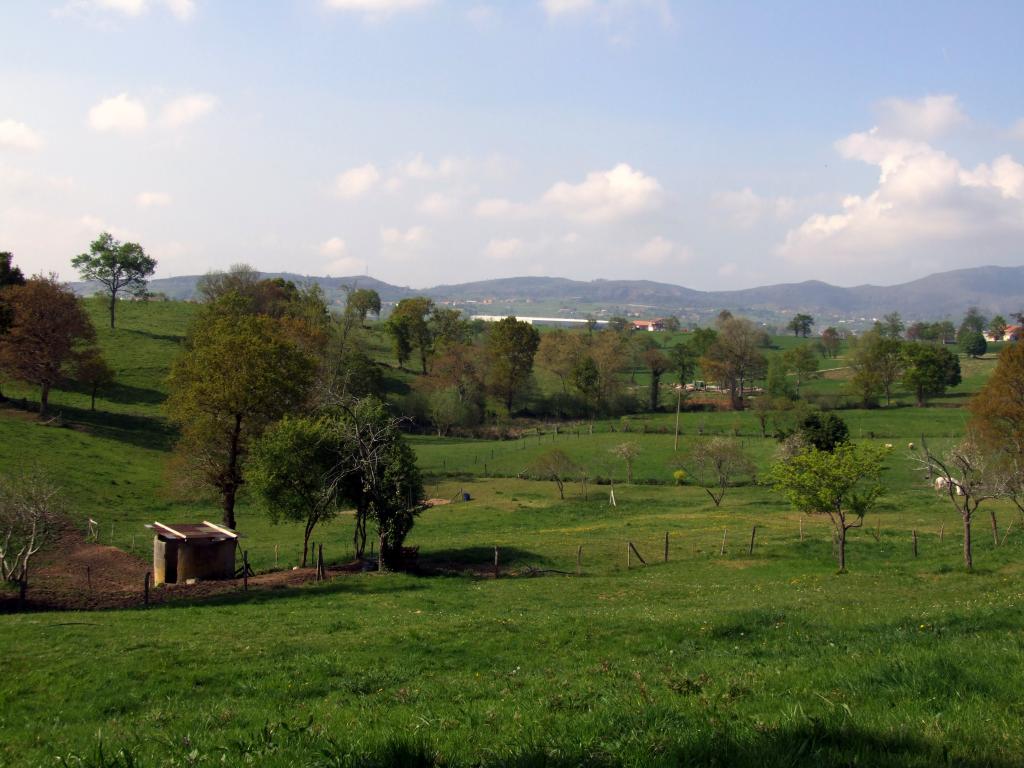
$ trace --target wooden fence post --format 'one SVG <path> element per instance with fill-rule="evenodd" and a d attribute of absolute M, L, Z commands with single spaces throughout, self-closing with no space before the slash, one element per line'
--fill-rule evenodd
<path fill-rule="evenodd" d="M 627 541 L 627 546 L 626 550 L 627 556 L 627 570 L 629 570 L 631 566 L 631 555 L 629 543 Z"/>
<path fill-rule="evenodd" d="M 248 589 L 248 575 L 249 569 L 248 558 L 248 554 L 247 550 L 243 550 L 243 586 L 245 591 L 249 590 Z"/>
<path fill-rule="evenodd" d="M 802 516 L 799 518 L 800 538 L 800 542 L 804 541 L 804 520 Z"/>
<path fill-rule="evenodd" d="M 643 565 L 647 565 L 646 561 L 639 552 L 636 548 L 634 544 L 630 541 L 628 544 L 629 550 L 633 551 L 632 552 Z"/>
<path fill-rule="evenodd" d="M 499 547 L 495 544 L 494 551 L 494 578 L 497 580 L 499 577 Z"/>
<path fill-rule="evenodd" d="M 939 538 L 940 544 L 943 540 L 944 532 L 944 524 L 943 522 L 940 526 L 939 534 Z"/>
<path fill-rule="evenodd" d="M 752 556 L 754 549 L 755 539 L 757 527 L 755 524 L 752 529 L 749 548 L 748 553 L 749 556 Z"/>
<path fill-rule="evenodd" d="M 86 567 L 87 581 L 88 589 L 90 593 L 92 592 L 91 571 L 91 567 L 87 565 Z"/>
<path fill-rule="evenodd" d="M 669 533 L 666 531 L 664 541 L 664 562 L 669 562 Z"/>
<path fill-rule="evenodd" d="M 151 573 L 147 571 L 144 578 L 144 606 L 148 606 L 150 602 L 150 587 Z"/>
<path fill-rule="evenodd" d="M 723 536 L 721 545 L 720 550 L 720 556 L 724 556 L 726 546 L 727 538 L 727 528 L 725 528 L 723 532 Z"/>
<path fill-rule="evenodd" d="M 576 574 L 577 576 L 581 575 L 582 544 L 577 547 L 576 568 Z"/>
<path fill-rule="evenodd" d="M 915 558 L 918 556 L 918 539 L 916 529 L 912 529 L 913 554 Z"/>

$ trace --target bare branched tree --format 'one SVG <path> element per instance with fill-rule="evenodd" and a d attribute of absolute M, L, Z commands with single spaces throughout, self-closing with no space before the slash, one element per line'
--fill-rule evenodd
<path fill-rule="evenodd" d="M 738 477 L 753 474 L 756 468 L 738 441 L 722 437 L 715 437 L 708 439 L 696 441 L 687 456 L 679 465 L 689 467 L 692 474 L 704 489 L 717 507 L 719 507 L 727 489 Z"/>
<path fill-rule="evenodd" d="M 937 487 L 943 489 L 962 519 L 964 532 L 963 553 L 965 567 L 970 571 L 973 567 L 971 525 L 978 508 L 984 501 L 999 497 L 1002 491 L 1001 484 L 997 479 L 992 459 L 981 447 L 973 435 L 969 433 L 962 441 L 954 446 L 942 457 L 930 451 L 924 438 L 914 459 L 937 480 Z M 993 511 L 992 520 L 994 533 L 997 537 L 996 519 Z"/>
<path fill-rule="evenodd" d="M 3 580 L 17 583 L 26 582 L 30 559 L 42 549 L 51 539 L 56 523 L 63 509 L 63 502 L 59 490 L 41 475 L 36 473 L 27 473 L 15 478 L 0 478 L 0 576 Z"/>

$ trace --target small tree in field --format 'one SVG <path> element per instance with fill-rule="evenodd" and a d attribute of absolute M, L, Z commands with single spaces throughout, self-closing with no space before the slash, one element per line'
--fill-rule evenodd
<path fill-rule="evenodd" d="M 635 460 L 639 456 L 641 449 L 639 443 L 633 442 L 624 442 L 610 449 L 611 453 L 623 461 L 626 465 L 627 483 L 632 485 L 633 479 L 633 469 Z"/>
<path fill-rule="evenodd" d="M 148 256 L 140 245 L 136 243 L 118 241 L 111 234 L 104 232 L 91 244 L 89 253 L 80 254 L 72 259 L 72 264 L 79 272 L 82 279 L 101 283 L 109 295 L 109 305 L 110 327 L 115 328 L 116 299 L 119 293 L 126 291 L 137 295 L 145 291 L 147 280 L 154 272 L 156 267 L 156 260 Z"/>
<path fill-rule="evenodd" d="M 89 347 L 78 356 L 75 362 L 75 377 L 78 382 L 86 386 L 90 394 L 91 400 L 90 410 L 95 411 L 96 398 L 99 390 L 112 384 L 115 380 L 115 372 L 107 363 L 97 347 Z"/>
<path fill-rule="evenodd" d="M 713 501 L 716 508 L 720 506 L 727 489 L 738 477 L 752 474 L 755 470 L 754 465 L 737 441 L 722 437 L 714 437 L 696 442 L 691 449 L 687 462 L 693 469 L 691 475 L 696 477 L 699 483 Z"/>
<path fill-rule="evenodd" d="M 541 478 L 554 481 L 558 489 L 560 499 L 564 499 L 564 486 L 565 482 L 581 475 L 581 467 L 560 449 L 555 448 L 547 451 L 537 457 L 531 468 L 531 473 Z"/>
<path fill-rule="evenodd" d="M 336 462 L 336 453 L 331 441 L 334 432 L 323 418 L 286 418 L 268 429 L 253 447 L 248 468 L 249 483 L 274 524 L 284 520 L 304 523 L 304 530 L 301 566 L 306 567 L 309 540 L 316 525 L 331 519 L 338 512 L 338 499 L 331 491 L 328 478 Z"/>
<path fill-rule="evenodd" d="M 961 518 L 964 532 L 963 547 L 964 564 L 968 571 L 973 569 L 973 555 L 971 533 L 972 522 L 979 506 L 985 501 L 1000 496 L 1004 489 L 1002 484 L 994 472 L 995 467 L 992 457 L 983 450 L 980 443 L 973 434 L 968 434 L 966 438 L 949 450 L 944 457 L 931 452 L 923 440 L 915 460 L 939 480 L 942 487 Z M 994 511 L 991 516 L 994 536 L 998 537 Z"/>
<path fill-rule="evenodd" d="M 59 490 L 41 475 L 28 473 L 16 478 L 0 478 L 0 580 L 18 583 L 26 581 L 30 559 L 47 544 L 63 511 L 63 501 Z"/>
<path fill-rule="evenodd" d="M 838 564 L 840 573 L 846 569 L 846 538 L 848 529 L 862 527 L 865 515 L 883 493 L 880 481 L 885 449 L 868 445 L 842 444 L 831 453 L 813 448 L 774 465 L 771 471 L 771 479 L 775 488 L 784 494 L 794 507 L 803 513 L 827 515 L 832 523 L 838 539 Z"/>

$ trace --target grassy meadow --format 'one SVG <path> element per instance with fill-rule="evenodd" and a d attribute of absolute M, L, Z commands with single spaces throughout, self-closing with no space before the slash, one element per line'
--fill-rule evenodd
<path fill-rule="evenodd" d="M 1020 690 L 1024 683 L 1024 530 L 1009 506 L 994 504 L 1005 542 L 994 545 L 985 506 L 975 526 L 975 572 L 962 571 L 958 519 L 948 500 L 930 490 L 905 448 L 923 436 L 939 447 L 963 433 L 966 397 L 981 386 L 994 361 L 964 361 L 965 382 L 934 407 L 877 409 L 841 411 L 854 439 L 893 444 L 885 477 L 887 496 L 848 543 L 848 574 L 837 575 L 827 520 L 800 517 L 771 489 L 745 477 L 717 509 L 699 486 L 672 486 L 674 413 L 637 416 L 585 425 L 545 425 L 515 441 L 411 437 L 433 498 L 473 497 L 423 512 L 407 543 L 419 547 L 422 575 L 362 573 L 300 588 L 253 592 L 144 610 L 0 615 L 0 766 L 424 765 L 1013 766 L 1024 762 Z M 18 408 L 0 409 L 0 466 L 43 465 L 61 482 L 76 520 L 99 519 L 102 540 L 144 555 L 150 544 L 143 522 L 218 519 L 215 504 L 174 497 L 165 464 L 174 435 L 161 416 L 165 372 L 195 308 L 170 304 L 122 304 L 118 331 L 103 330 L 101 305 L 90 306 L 119 381 L 89 413 L 87 393 L 61 390 L 51 400 L 70 427 L 43 427 Z M 743 442 L 763 476 L 776 451 L 752 413 L 688 412 L 681 419 L 681 453 L 698 434 L 723 434 Z M 244 498 L 237 513 L 253 565 L 263 571 L 296 563 L 301 527 L 271 524 Z M 553 483 L 521 479 L 540 452 L 556 446 L 614 485 L 617 506 L 609 505 L 609 484 L 568 484 L 562 501 Z M 351 558 L 351 519 L 343 515 L 314 533 L 331 562 Z M 608 449 L 628 439 L 641 445 L 633 485 Z M 5 394 L 32 399 L 33 393 L 5 383 Z M 629 541 L 648 563 L 626 560 Z M 841 378 L 823 378 L 813 386 L 841 388 Z M 490 575 L 497 545 L 502 578 Z"/>

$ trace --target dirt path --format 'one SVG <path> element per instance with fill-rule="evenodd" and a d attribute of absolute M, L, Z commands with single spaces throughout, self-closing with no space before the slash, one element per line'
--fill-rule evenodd
<path fill-rule="evenodd" d="M 46 550 L 46 557 L 33 562 L 30 574 L 26 609 L 31 610 L 99 610 L 138 607 L 144 605 L 144 585 L 146 573 L 152 568 L 147 561 L 114 547 L 86 542 L 74 525 L 68 521 L 59 531 L 55 543 Z M 213 596 L 243 590 L 242 579 L 201 582 L 193 585 L 166 585 L 150 590 L 150 604 L 158 604 L 176 601 L 204 600 Z M 248 578 L 250 591 L 297 587 L 316 579 L 314 567 L 261 574 Z M 328 578 L 360 571 L 360 563 L 328 567 Z M 0 595 L 0 612 L 16 611 L 19 607 L 16 594 Z"/>

